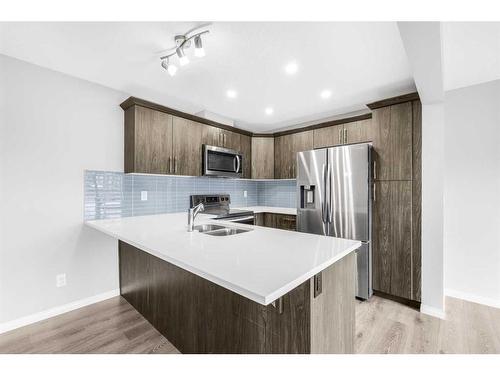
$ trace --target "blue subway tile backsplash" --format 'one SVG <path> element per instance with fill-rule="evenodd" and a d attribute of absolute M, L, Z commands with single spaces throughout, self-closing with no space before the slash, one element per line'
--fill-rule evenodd
<path fill-rule="evenodd" d="M 193 194 L 202 194 L 225 193 L 230 194 L 232 207 L 258 206 L 296 207 L 295 190 L 295 180 L 253 180 L 199 177 L 146 175 L 128 174 L 117 172 L 86 170 L 84 178 L 84 220 L 104 219 L 177 212 L 184 212 L 189 206 L 189 196 Z M 141 200 L 142 191 L 147 191 L 147 200 Z M 244 191 L 248 193 L 244 197 Z"/>

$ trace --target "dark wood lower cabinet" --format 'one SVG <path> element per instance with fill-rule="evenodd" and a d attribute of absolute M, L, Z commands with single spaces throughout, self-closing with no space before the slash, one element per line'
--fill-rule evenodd
<path fill-rule="evenodd" d="M 255 225 L 279 229 L 287 230 L 296 231 L 296 215 L 291 215 L 270 213 L 266 212 L 267 213 L 257 213 L 255 216 Z"/>
<path fill-rule="evenodd" d="M 120 288 L 122 296 L 137 310 L 182 353 L 352 353 L 354 344 L 354 295 L 355 291 L 354 276 L 354 255 L 350 254 L 322 272 L 322 293 L 314 298 L 313 279 L 308 280 L 284 296 L 276 305 L 263 306 L 121 241 L 119 245 Z"/>

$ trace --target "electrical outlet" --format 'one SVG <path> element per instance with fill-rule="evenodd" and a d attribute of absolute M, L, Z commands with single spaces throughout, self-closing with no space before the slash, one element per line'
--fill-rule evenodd
<path fill-rule="evenodd" d="M 62 287 L 66 286 L 66 274 L 60 274 L 56 275 L 56 287 Z"/>
<path fill-rule="evenodd" d="M 247 193 L 246 189 L 243 193 L 243 194 L 246 199 L 247 195 Z"/>
<path fill-rule="evenodd" d="M 141 201 L 147 201 L 148 199 L 148 195 L 147 193 L 149 192 L 145 191 L 141 191 Z"/>

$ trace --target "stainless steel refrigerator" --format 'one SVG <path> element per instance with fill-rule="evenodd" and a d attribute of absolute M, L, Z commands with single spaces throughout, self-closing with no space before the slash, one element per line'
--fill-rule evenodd
<path fill-rule="evenodd" d="M 356 251 L 357 273 L 357 298 L 368 299 L 372 294 L 371 214 L 372 212 L 371 201 L 372 172 L 371 143 L 359 144 L 333 147 L 301 152 L 297 153 L 297 231 L 319 234 L 362 241 L 362 246 Z"/>

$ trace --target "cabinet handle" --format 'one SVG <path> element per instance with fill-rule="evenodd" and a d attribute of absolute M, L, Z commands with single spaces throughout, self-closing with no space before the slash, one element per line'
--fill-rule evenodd
<path fill-rule="evenodd" d="M 344 142 L 342 143 L 346 144 L 348 143 L 347 136 L 348 132 L 347 134 L 348 130 L 346 129 L 344 129 Z"/>
<path fill-rule="evenodd" d="M 174 157 L 174 172 L 176 175 L 177 171 L 177 157 Z"/>
<path fill-rule="evenodd" d="M 373 183 L 373 201 L 376 202 L 376 183 Z"/>
<path fill-rule="evenodd" d="M 227 144 L 226 140 L 226 136 L 227 136 L 224 132 L 223 137 L 224 147 L 226 147 L 226 142 Z"/>
<path fill-rule="evenodd" d="M 320 272 L 314 276 L 314 299 L 322 293 L 322 273 Z"/>
<path fill-rule="evenodd" d="M 170 156 L 169 155 L 168 159 L 167 174 L 170 174 L 172 171 L 172 161 Z"/>
<path fill-rule="evenodd" d="M 339 129 L 338 134 L 338 143 L 341 144 L 342 142 L 342 129 Z"/>
<path fill-rule="evenodd" d="M 377 178 L 377 163 L 375 159 L 373 162 L 373 177 L 375 181 Z"/>
<path fill-rule="evenodd" d="M 272 301 L 272 305 L 276 310 L 277 308 L 278 312 L 280 315 L 283 314 L 283 297 L 281 297 L 279 298 L 273 302 Z"/>

